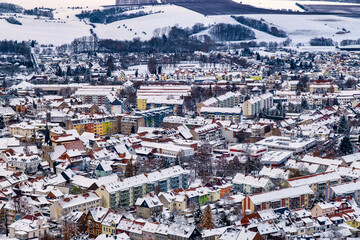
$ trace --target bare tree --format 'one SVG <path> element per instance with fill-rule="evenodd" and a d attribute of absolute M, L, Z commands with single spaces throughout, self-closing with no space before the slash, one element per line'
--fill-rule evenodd
<path fill-rule="evenodd" d="M 64 224 L 62 231 L 63 229 L 63 240 L 71 240 L 71 239 L 79 234 L 78 228 L 76 224 L 72 222 L 70 222 L 65 225 Z"/>

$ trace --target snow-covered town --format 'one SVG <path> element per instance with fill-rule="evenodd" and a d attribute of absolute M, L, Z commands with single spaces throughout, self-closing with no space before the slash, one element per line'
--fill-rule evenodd
<path fill-rule="evenodd" d="M 335 239 L 354 240 L 360 237 L 360 49 L 359 27 L 360 4 L 353 3 L 263 0 L 254 2 L 225 1 L 210 0 L 204 10 L 198 6 L 204 0 L 185 2 L 174 0 L 163 1 L 141 0 L 93 1 L 32 1 L 9 0 L 0 2 L 0 239 L 75 240 L 241 240 L 284 239 L 288 240 Z"/>

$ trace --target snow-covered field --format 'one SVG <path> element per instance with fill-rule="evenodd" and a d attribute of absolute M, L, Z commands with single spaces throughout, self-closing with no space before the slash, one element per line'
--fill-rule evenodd
<path fill-rule="evenodd" d="M 3 2 L 16 4 L 21 6 L 24 8 L 29 9 L 37 7 L 53 8 L 63 8 L 74 7 L 91 8 L 89 9 L 97 8 L 101 6 L 109 5 L 113 5 L 115 4 L 115 0 L 1 0 L 0 2 Z"/>
<path fill-rule="evenodd" d="M 70 43 L 73 39 L 90 35 L 91 26 L 84 21 L 80 21 L 75 15 L 83 10 L 90 10 L 106 5 L 113 4 L 114 0 L 65 0 L 61 1 L 45 0 L 5 0 L 8 2 L 17 4 L 27 9 L 38 7 L 46 7 L 55 8 L 54 13 L 55 20 L 51 20 L 44 18 L 38 19 L 34 16 L 25 16 L 17 13 L 17 18 L 23 25 L 14 25 L 7 22 L 4 18 L 6 15 L 0 16 L 0 39 L 25 40 L 35 40 L 40 43 L 58 45 L 66 43 Z M 96 24 L 93 30 L 99 38 L 123 40 L 131 40 L 137 37 L 143 40 L 151 39 L 156 29 L 162 29 L 176 25 L 183 27 L 191 27 L 197 23 L 202 23 L 207 26 L 219 23 L 239 24 L 228 15 L 218 16 L 206 16 L 179 6 L 171 5 L 160 5 L 158 6 L 147 6 L 142 9 L 130 11 L 132 12 L 136 11 L 153 12 L 152 14 L 136 18 L 119 21 L 108 24 Z M 313 15 L 247 15 L 245 16 L 257 19 L 262 18 L 287 32 L 294 45 L 301 43 L 307 46 L 310 39 L 316 37 L 322 37 L 331 38 L 335 41 L 339 42 L 345 39 L 356 39 L 360 38 L 360 19 L 335 16 Z M 275 41 L 279 42 L 284 41 L 284 38 L 278 38 L 262 32 L 254 30 L 258 42 L 263 41 Z M 343 28 L 350 33 L 338 34 Z M 261 2 L 266 3 L 276 1 L 274 0 L 262 0 Z M 205 34 L 205 31 L 199 34 Z M 158 34 L 162 34 L 161 30 Z"/>
<path fill-rule="evenodd" d="M 76 38 L 90 35 L 90 26 L 86 25 L 79 21 L 74 19 L 48 20 L 40 20 L 36 19 L 32 16 L 26 16 L 22 15 L 17 18 L 23 25 L 14 25 L 9 23 L 4 19 L 0 19 L 0 39 L 15 40 L 21 41 L 24 40 L 35 40 L 41 43 L 59 45 L 72 42 Z"/>
<path fill-rule="evenodd" d="M 163 6 L 146 7 L 143 11 L 147 11 L 150 9 L 154 12 L 162 11 L 158 13 L 137 18 L 114 22 L 106 25 L 100 24 L 96 24 L 94 31 L 100 38 L 109 38 L 123 40 L 131 40 L 136 37 L 146 40 L 150 39 L 153 35 L 155 29 L 160 29 L 177 25 L 184 28 L 191 27 L 196 23 L 202 23 L 206 26 L 213 24 L 213 20 L 210 18 L 198 13 L 179 6 L 171 5 L 161 5 Z"/>
<path fill-rule="evenodd" d="M 298 6 L 297 7 L 296 3 L 303 4 L 309 4 L 309 5 L 313 4 L 317 4 L 322 5 L 322 4 L 331 5 L 335 5 L 335 6 L 340 4 L 343 5 L 355 5 L 352 3 L 335 2 L 321 1 L 303 1 L 283 0 L 233 0 L 234 2 L 246 4 L 251 5 L 255 7 L 262 8 L 277 10 L 279 9 L 282 10 L 289 10 L 303 12 L 304 10 Z"/>
<path fill-rule="evenodd" d="M 293 43 L 307 43 L 311 38 L 318 37 L 332 38 L 334 41 L 339 42 L 345 39 L 356 39 L 360 38 L 360 19 L 336 16 L 312 15 L 246 15 L 249 17 L 256 19 L 262 18 L 268 22 L 272 23 L 277 26 L 286 31 L 291 39 Z M 343 28 L 350 33 L 336 34 L 341 32 Z"/>

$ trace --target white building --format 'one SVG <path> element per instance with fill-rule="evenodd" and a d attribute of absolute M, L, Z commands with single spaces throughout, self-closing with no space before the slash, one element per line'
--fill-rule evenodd
<path fill-rule="evenodd" d="M 303 152 L 316 145 L 317 142 L 316 139 L 310 138 L 306 139 L 302 138 L 295 138 L 276 136 L 271 136 L 269 137 L 255 143 L 258 145 L 267 146 L 269 150 L 273 150 L 290 151 L 295 153 L 296 154 Z"/>
<path fill-rule="evenodd" d="M 255 158 L 261 157 L 267 152 L 268 148 L 265 146 L 257 145 L 253 144 L 249 144 L 245 143 L 247 144 L 238 144 L 233 146 L 229 146 L 228 149 L 230 156 L 236 156 L 240 157 L 245 156 Z"/>
<path fill-rule="evenodd" d="M 38 171 L 38 167 L 42 160 L 40 156 L 31 154 L 15 153 L 12 149 L 4 151 L 0 154 L 0 158 L 10 165 L 11 166 L 16 167 L 16 168 L 28 173 L 34 173 Z"/>
<path fill-rule="evenodd" d="M 29 215 L 25 216 L 19 220 L 11 224 L 9 227 L 10 238 L 23 239 L 29 239 L 38 238 L 40 239 L 44 234 L 49 232 L 49 226 L 45 218 L 41 216 Z"/>
<path fill-rule="evenodd" d="M 266 93 L 259 96 L 255 96 L 251 98 L 243 103 L 243 115 L 246 116 L 251 117 L 256 115 L 263 111 L 264 109 L 268 109 L 272 107 L 273 105 L 273 95 L 270 93 Z"/>
<path fill-rule="evenodd" d="M 79 195 L 75 195 L 70 197 L 66 197 L 58 201 L 53 203 L 50 207 L 50 219 L 54 220 L 58 220 L 63 216 L 69 213 L 70 212 L 77 211 L 86 212 L 90 209 L 92 208 L 99 207 L 100 205 L 100 198 L 96 193 L 90 192 L 89 192 Z"/>
<path fill-rule="evenodd" d="M 263 177 L 257 177 L 249 175 L 245 175 L 241 173 L 237 173 L 235 177 L 233 178 L 232 182 L 233 186 L 233 190 L 239 192 L 246 194 L 261 193 L 259 192 L 265 191 L 269 191 L 275 186 L 269 178 Z"/>

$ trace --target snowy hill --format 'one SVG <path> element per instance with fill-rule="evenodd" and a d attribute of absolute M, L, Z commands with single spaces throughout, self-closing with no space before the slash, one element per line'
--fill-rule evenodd
<path fill-rule="evenodd" d="M 113 4 L 114 0 L 66 0 L 60 1 L 38 0 L 31 1 L 25 0 L 9 0 L 5 2 L 13 3 L 28 9 L 36 7 L 44 7 L 53 8 L 54 20 L 43 17 L 39 19 L 35 16 L 16 14 L 15 18 L 23 24 L 17 25 L 11 24 L 4 19 L 15 14 L 4 14 L 0 16 L 0 39 L 23 40 L 35 40 L 40 43 L 58 45 L 70 42 L 76 38 L 91 35 L 91 31 L 96 34 L 99 38 L 105 39 L 128 40 L 135 38 L 139 38 L 142 40 L 148 40 L 155 34 L 161 34 L 166 33 L 166 28 L 177 25 L 184 28 L 191 27 L 197 23 L 201 23 L 208 27 L 219 23 L 240 24 L 228 15 L 206 16 L 182 7 L 174 5 L 168 5 L 146 6 L 140 9 L 128 11 L 132 13 L 138 11 L 143 11 L 150 14 L 144 16 L 113 22 L 109 24 L 91 24 L 87 19 L 83 20 L 78 19 L 75 15 L 84 10 L 91 10 L 101 8 L 105 5 Z M 360 29 L 357 27 L 360 23 L 360 19 L 326 15 L 268 15 L 264 14 L 260 15 L 247 15 L 245 16 L 256 19 L 263 19 L 267 22 L 286 31 L 294 44 L 301 43 L 308 45 L 310 38 L 319 37 L 331 38 L 335 41 L 339 42 L 345 39 L 358 39 L 360 35 Z M 256 41 L 271 41 L 282 42 L 285 38 L 280 38 L 252 29 L 255 33 Z M 197 35 L 206 34 L 209 32 L 205 30 Z M 263 0 L 264 4 L 273 0 Z"/>

